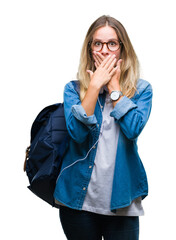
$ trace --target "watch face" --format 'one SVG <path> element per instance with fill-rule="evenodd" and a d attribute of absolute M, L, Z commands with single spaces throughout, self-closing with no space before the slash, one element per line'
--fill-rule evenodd
<path fill-rule="evenodd" d="M 111 98 L 114 102 L 114 100 L 118 100 L 119 98 L 119 94 L 120 96 L 119 92 L 115 91 L 111 93 Z"/>

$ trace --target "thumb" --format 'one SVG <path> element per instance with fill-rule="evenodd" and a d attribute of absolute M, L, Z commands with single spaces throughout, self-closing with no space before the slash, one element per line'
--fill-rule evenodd
<path fill-rule="evenodd" d="M 93 74 L 94 73 L 90 70 L 87 70 L 87 73 L 89 73 L 90 77 L 91 78 Z"/>

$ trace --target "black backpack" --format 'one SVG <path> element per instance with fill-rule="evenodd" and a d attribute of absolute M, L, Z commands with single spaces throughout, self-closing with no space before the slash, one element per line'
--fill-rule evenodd
<path fill-rule="evenodd" d="M 30 185 L 28 187 L 33 193 L 54 207 L 60 207 L 56 204 L 53 196 L 56 184 L 56 181 L 60 171 L 63 157 L 67 149 L 69 142 L 69 136 L 67 131 L 65 119 L 64 114 L 64 103 L 57 103 L 49 106 L 43 109 L 37 116 L 32 125 L 31 130 L 31 136 L 30 145 L 26 151 L 26 157 L 24 165 L 24 169 L 28 177 Z M 72 81 L 75 88 L 75 90 L 79 91 L 77 81 Z"/>

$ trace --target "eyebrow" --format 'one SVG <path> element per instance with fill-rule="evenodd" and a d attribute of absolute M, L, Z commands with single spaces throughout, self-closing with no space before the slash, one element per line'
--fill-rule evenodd
<path fill-rule="evenodd" d="M 112 38 L 110 39 L 106 42 L 113 41 L 115 41 L 113 40 L 118 41 L 118 39 Z M 103 42 L 103 40 L 101 39 L 96 38 L 92 41 L 99 41 Z"/>

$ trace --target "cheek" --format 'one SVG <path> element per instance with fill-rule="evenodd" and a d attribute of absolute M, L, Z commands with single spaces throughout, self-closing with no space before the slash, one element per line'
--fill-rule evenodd
<path fill-rule="evenodd" d="M 114 53 L 116 56 L 117 60 L 121 59 L 120 58 L 120 51 L 118 51 Z"/>

